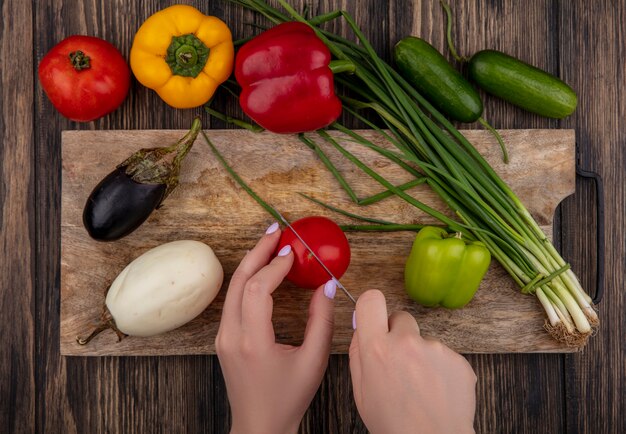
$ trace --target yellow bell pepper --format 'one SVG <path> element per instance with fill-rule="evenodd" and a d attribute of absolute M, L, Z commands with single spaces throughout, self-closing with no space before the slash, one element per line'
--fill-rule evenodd
<path fill-rule="evenodd" d="M 130 65 L 135 76 L 141 84 L 156 91 L 165 102 L 176 108 L 191 108 L 199 106 L 209 101 L 218 86 L 230 76 L 233 67 L 234 51 L 231 32 L 224 22 L 215 17 L 205 15 L 193 7 L 185 5 L 174 5 L 155 13 L 146 20 L 136 33 L 130 53 Z"/>

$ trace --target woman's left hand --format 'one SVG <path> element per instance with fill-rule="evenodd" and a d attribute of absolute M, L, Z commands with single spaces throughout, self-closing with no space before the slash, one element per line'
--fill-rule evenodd
<path fill-rule="evenodd" d="M 331 281 L 317 289 L 312 297 L 303 344 L 299 347 L 276 343 L 272 320 L 273 303 L 272 294 L 290 270 L 293 262 L 293 254 L 287 245 L 274 259 L 270 260 L 279 242 L 280 230 L 275 222 L 252 250 L 248 252 L 233 275 L 225 301 L 220 325 L 215 344 L 226 385 L 232 413 L 231 433 L 296 433 L 302 418 L 320 384 L 327 366 L 333 330 L 335 284 Z"/>

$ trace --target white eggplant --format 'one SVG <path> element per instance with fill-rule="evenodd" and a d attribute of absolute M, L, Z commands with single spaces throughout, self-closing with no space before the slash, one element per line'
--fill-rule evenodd
<path fill-rule="evenodd" d="M 218 293 L 223 281 L 223 269 L 212 249 L 205 244 L 197 241 L 184 240 L 163 244 L 146 252 L 134 260 L 118 275 L 107 292 L 102 323 L 89 337 L 77 340 L 81 344 L 85 344 L 103 330 L 110 328 L 114 330 L 120 339 L 125 335 L 145 337 L 163 333 L 177 328 L 190 321 L 204 311 Z"/>

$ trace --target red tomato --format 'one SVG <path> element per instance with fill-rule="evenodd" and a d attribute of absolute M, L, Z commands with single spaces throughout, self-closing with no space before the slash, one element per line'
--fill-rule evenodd
<path fill-rule="evenodd" d="M 328 218 L 317 216 L 302 218 L 292 223 L 294 230 L 298 233 L 332 273 L 339 279 L 349 267 L 351 253 L 349 244 L 345 235 L 338 225 Z M 303 288 L 314 289 L 329 280 L 329 275 L 291 230 L 287 228 L 282 233 L 277 250 L 278 251 L 287 244 L 291 245 L 294 253 L 294 263 L 286 279 Z"/>
<path fill-rule="evenodd" d="M 54 106 L 62 115 L 72 120 L 86 122 L 102 117 L 119 107 L 126 97 L 130 84 L 130 70 L 125 60 L 117 49 L 107 41 L 96 37 L 75 35 L 65 39 L 51 49 L 41 61 L 38 71 L 39 79 L 44 90 Z"/>

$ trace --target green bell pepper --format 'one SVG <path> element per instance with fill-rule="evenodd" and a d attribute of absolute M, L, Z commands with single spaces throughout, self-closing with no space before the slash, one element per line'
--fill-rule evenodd
<path fill-rule="evenodd" d="M 450 235 L 442 228 L 426 226 L 420 230 L 415 239 L 405 267 L 405 288 L 407 293 L 414 301 L 425 306 L 441 306 L 452 309 L 462 307 L 468 303 L 474 295 L 489 266 L 491 258 L 489 251 L 482 242 L 470 242 L 462 239 L 460 233 Z"/>

